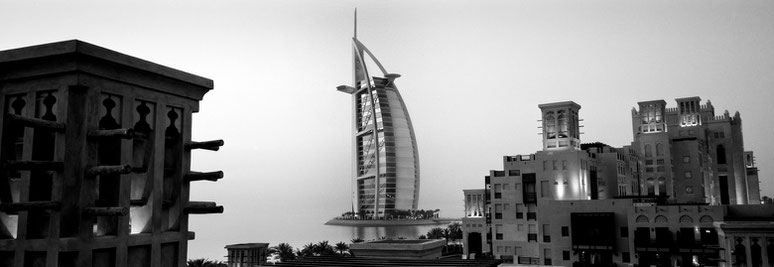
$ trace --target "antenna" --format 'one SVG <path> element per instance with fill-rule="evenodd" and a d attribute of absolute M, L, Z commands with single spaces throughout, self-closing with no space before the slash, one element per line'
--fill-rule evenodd
<path fill-rule="evenodd" d="M 357 8 L 355 8 L 354 13 L 354 38 L 357 38 Z"/>

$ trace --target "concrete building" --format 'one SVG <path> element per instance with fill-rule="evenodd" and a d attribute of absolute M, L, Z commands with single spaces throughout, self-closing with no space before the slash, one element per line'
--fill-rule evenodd
<path fill-rule="evenodd" d="M 269 243 L 242 243 L 240 244 L 235 244 L 224 246 L 227 250 L 227 267 L 250 267 L 266 265 L 267 255 L 268 255 Z"/>
<path fill-rule="evenodd" d="M 726 111 L 720 116 L 716 116 L 714 107 L 710 101 L 702 105 L 699 97 L 676 98 L 677 107 L 667 109 L 665 100 L 638 102 L 639 110 L 632 109 L 632 120 L 634 141 L 633 145 L 644 158 L 645 164 L 643 175 L 642 191 L 652 195 L 662 195 L 680 203 L 743 204 L 760 204 L 760 193 L 756 174 L 747 176 L 746 158 L 743 143 L 741 116 L 737 111 L 733 117 Z"/>
<path fill-rule="evenodd" d="M 697 188 L 712 187 L 715 170 L 726 165 L 710 164 L 717 155 L 717 149 L 709 150 L 710 143 L 730 147 L 741 143 L 741 130 L 729 130 L 738 136 L 721 142 L 719 131 L 708 131 L 711 141 L 698 141 L 698 126 L 703 125 L 731 129 L 740 119 L 702 118 L 696 114 L 692 120 L 687 112 L 683 117 L 686 125 L 682 138 L 679 127 L 667 122 L 676 110 L 655 111 L 645 120 L 636 119 L 635 140 L 631 146 L 616 148 L 600 143 L 582 144 L 573 131 L 577 131 L 579 105 L 570 101 L 539 105 L 542 115 L 543 149 L 533 154 L 503 157 L 503 170 L 491 170 L 484 180 L 484 189 L 464 190 L 465 214 L 463 221 L 464 252 L 469 256 L 490 254 L 507 262 L 526 265 L 587 266 L 717 266 L 732 266 L 730 259 L 757 244 L 756 253 L 736 261 L 743 262 L 750 257 L 770 254 L 759 251 L 767 249 L 771 228 L 763 222 L 774 222 L 774 205 L 723 205 L 709 196 L 704 202 L 685 192 L 668 193 L 691 185 Z M 740 162 L 747 185 L 754 179 L 757 185 L 757 173 L 751 152 L 746 154 L 728 154 L 725 162 Z M 671 172 L 697 172 L 707 178 L 673 182 Z M 640 102 L 641 110 L 664 108 L 664 101 Z M 685 155 L 694 158 L 695 165 L 672 163 L 673 158 L 681 158 Z M 746 261 L 747 266 L 762 266 L 770 261 Z M 690 104 L 681 105 L 691 111 Z M 483 205 L 484 215 L 479 212 Z"/>
<path fill-rule="evenodd" d="M 337 87 L 338 90 L 352 95 L 353 125 L 352 129 L 353 145 L 353 180 L 355 205 L 358 216 L 378 218 L 388 215 L 397 210 L 416 210 L 418 206 L 420 179 L 418 149 L 412 124 L 405 104 L 394 81 L 401 75 L 388 73 L 382 65 L 364 45 L 354 36 L 353 41 L 353 86 L 344 85 Z M 379 70 L 367 69 L 367 65 L 376 65 Z M 380 72 L 379 76 L 374 72 Z"/>
<path fill-rule="evenodd" d="M 0 173 L 0 266 L 28 267 L 33 266 L 185 266 L 187 257 L 187 242 L 195 237 L 188 229 L 188 214 L 219 213 L 224 209 L 213 202 L 190 201 L 189 182 L 222 178 L 222 172 L 199 173 L 190 170 L 191 149 L 217 150 L 223 141 L 191 142 L 192 113 L 198 112 L 200 99 L 214 86 L 211 80 L 129 56 L 80 41 L 73 40 L 0 52 L 0 141 L 0 161 L 4 164 Z"/>

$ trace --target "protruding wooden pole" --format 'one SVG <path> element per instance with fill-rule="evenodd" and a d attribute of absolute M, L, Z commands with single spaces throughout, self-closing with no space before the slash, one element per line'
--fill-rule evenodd
<path fill-rule="evenodd" d="M 61 202 L 55 201 L 34 201 L 30 202 L 5 203 L 0 203 L 0 211 L 8 213 L 14 213 L 19 211 L 42 210 L 59 210 L 61 206 Z"/>
<path fill-rule="evenodd" d="M 204 214 L 219 213 L 223 213 L 224 209 L 223 206 L 217 206 L 215 202 L 208 202 L 190 201 L 188 206 L 184 208 L 184 213 L 189 214 Z"/>
<path fill-rule="evenodd" d="M 135 132 L 132 128 L 126 128 L 124 129 L 100 130 L 93 130 L 88 132 L 88 137 L 93 138 L 120 138 L 125 139 L 144 138 L 144 135 L 139 134 Z"/>
<path fill-rule="evenodd" d="M 83 210 L 84 214 L 92 216 L 125 216 L 129 214 L 129 209 L 125 207 L 88 207 Z"/>
<path fill-rule="evenodd" d="M 129 165 L 120 165 L 116 166 L 94 166 L 90 167 L 86 170 L 86 174 L 90 176 L 102 175 L 119 174 L 128 174 L 132 172 L 132 167 Z"/>
<path fill-rule="evenodd" d="M 191 181 L 202 181 L 200 180 L 216 181 L 219 179 L 223 178 L 223 174 L 224 175 L 222 171 L 208 172 L 197 172 L 191 171 L 185 175 L 185 179 L 190 182 Z"/>
<path fill-rule="evenodd" d="M 224 145 L 224 141 L 222 140 L 213 140 L 211 141 L 196 142 L 192 141 L 190 142 L 185 144 L 185 148 L 189 150 L 196 149 L 203 149 L 215 151 L 218 151 L 220 147 Z"/>
<path fill-rule="evenodd" d="M 9 119 L 20 123 L 26 127 L 37 128 L 44 128 L 59 132 L 63 132 L 65 129 L 65 124 L 58 122 L 26 117 L 14 114 L 7 114 L 8 118 Z"/>
<path fill-rule="evenodd" d="M 8 169 L 15 170 L 27 170 L 44 171 L 48 170 L 53 171 L 59 171 L 63 170 L 64 166 L 64 162 L 48 161 L 7 161 L 5 165 Z"/>

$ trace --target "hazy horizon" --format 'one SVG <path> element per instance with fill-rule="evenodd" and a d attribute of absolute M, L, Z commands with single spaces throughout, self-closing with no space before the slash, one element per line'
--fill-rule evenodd
<path fill-rule="evenodd" d="M 632 142 L 631 110 L 640 101 L 663 99 L 673 108 L 675 98 L 693 96 L 712 101 L 718 114 L 741 112 L 746 150 L 754 150 L 760 172 L 762 195 L 773 195 L 774 144 L 765 136 L 774 136 L 774 121 L 767 110 L 774 95 L 774 1 L 615 0 L 431 1 L 174 1 L 131 3 L 92 1 L 0 1 L 0 50 L 75 39 L 215 80 L 215 89 L 206 94 L 192 123 L 194 141 L 225 139 L 225 145 L 219 152 L 194 152 L 192 171 L 225 171 L 225 178 L 215 183 L 197 182 L 192 185 L 191 201 L 215 201 L 226 208 L 223 214 L 190 216 L 190 230 L 196 232 L 196 239 L 189 242 L 189 257 L 223 259 L 225 244 L 263 241 L 270 234 L 316 229 L 288 229 L 282 221 L 296 213 L 330 213 L 330 218 L 350 209 L 351 185 L 351 96 L 336 91 L 335 86 L 352 83 L 351 39 L 353 34 L 353 9 L 358 8 L 358 37 L 390 72 L 402 74 L 396 82 L 411 116 L 418 143 L 421 173 L 420 209 L 440 208 L 443 216 L 463 216 L 463 189 L 481 188 L 489 170 L 501 169 L 503 155 L 530 154 L 540 149 L 538 104 L 568 100 L 581 104 L 582 142 L 601 142 L 618 147 Z"/>

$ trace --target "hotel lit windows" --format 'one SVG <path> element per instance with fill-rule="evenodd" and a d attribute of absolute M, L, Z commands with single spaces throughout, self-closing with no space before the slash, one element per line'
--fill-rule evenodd
<path fill-rule="evenodd" d="M 690 171 L 686 171 L 684 172 L 684 176 L 687 180 L 688 179 L 692 178 L 692 172 Z"/>

